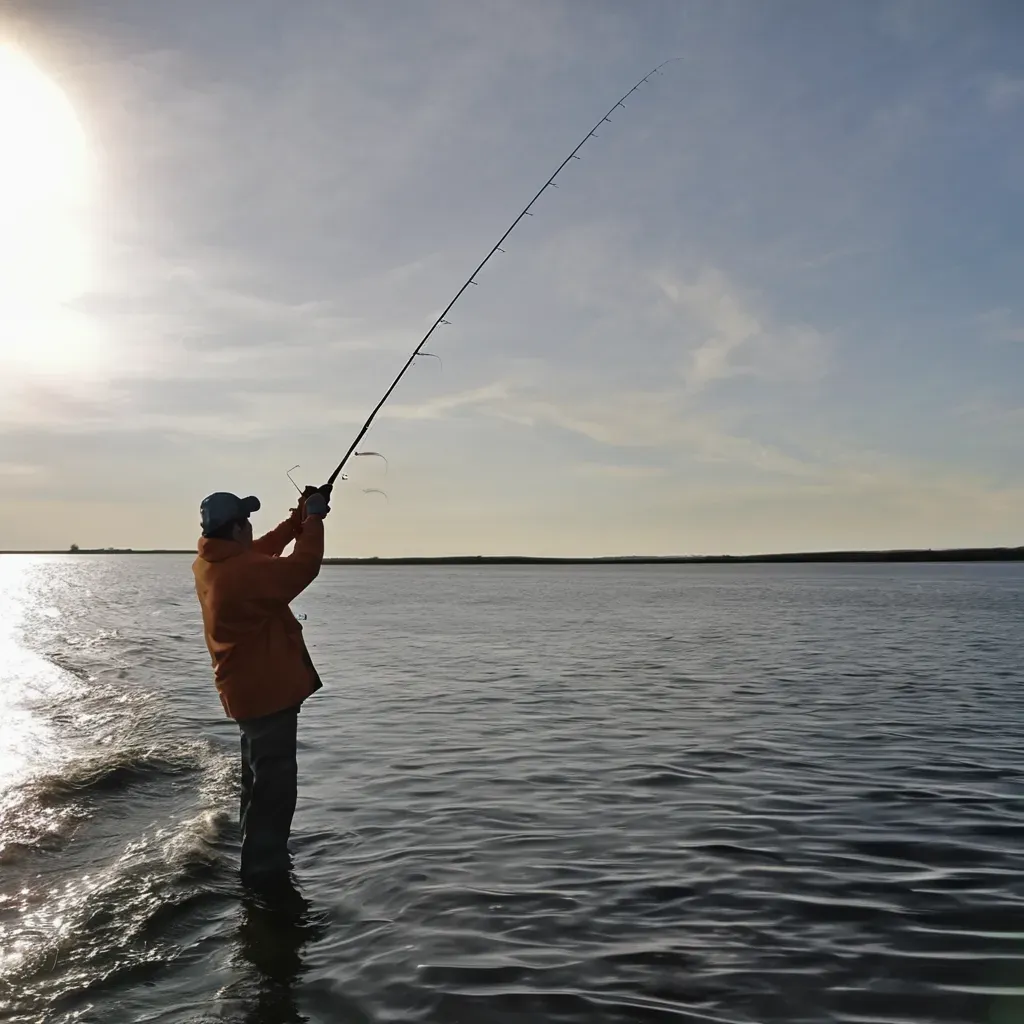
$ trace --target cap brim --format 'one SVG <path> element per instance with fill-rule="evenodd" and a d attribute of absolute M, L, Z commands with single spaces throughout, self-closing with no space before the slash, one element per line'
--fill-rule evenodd
<path fill-rule="evenodd" d="M 248 496 L 241 499 L 241 507 L 247 516 L 252 514 L 260 510 L 261 504 L 258 498 L 254 496 Z"/>

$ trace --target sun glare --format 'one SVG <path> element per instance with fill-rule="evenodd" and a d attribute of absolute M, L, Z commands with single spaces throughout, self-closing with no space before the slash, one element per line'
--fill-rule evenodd
<path fill-rule="evenodd" d="M 0 285 L 0 368 L 59 374 L 81 371 L 93 356 L 93 343 L 85 320 L 65 305 L 85 290 L 90 267 L 86 215 L 92 179 L 86 136 L 67 96 L 19 48 L 0 42 Z"/>

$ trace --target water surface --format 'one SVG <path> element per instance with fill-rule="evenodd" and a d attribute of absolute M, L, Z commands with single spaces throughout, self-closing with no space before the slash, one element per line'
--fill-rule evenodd
<path fill-rule="evenodd" d="M 187 559 L 179 556 L 0 557 L 0 1018 L 14 1021 L 477 1022 L 878 1021 L 1009 1021 L 1024 1018 L 1024 656 L 1024 565 L 833 566 L 328 567 L 295 606 L 326 685 L 300 715 L 300 793 L 294 844 L 301 903 L 275 911 L 244 900 L 236 881 L 237 731 L 223 716 L 212 684 Z"/>

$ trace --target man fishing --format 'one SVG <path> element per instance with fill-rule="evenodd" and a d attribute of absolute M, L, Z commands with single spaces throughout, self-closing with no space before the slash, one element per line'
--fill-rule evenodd
<path fill-rule="evenodd" d="M 296 800 L 296 732 L 299 707 L 321 684 L 303 642 L 301 628 L 287 606 L 318 574 L 323 558 L 323 519 L 329 511 L 330 490 L 352 457 L 383 455 L 357 449 L 389 397 L 420 356 L 432 355 L 423 348 L 469 287 L 514 230 L 569 163 L 624 102 L 672 59 L 653 69 L 617 101 L 563 161 L 498 240 L 426 332 L 369 415 L 325 485 L 304 490 L 291 518 L 255 542 L 248 516 L 260 508 L 259 500 L 218 492 L 201 502 L 202 536 L 193 569 L 217 686 L 227 715 L 240 724 L 242 754 L 242 792 L 240 816 L 242 835 L 241 873 L 251 883 L 288 874 L 287 842 Z M 282 558 L 283 550 L 294 539 L 294 553 Z"/>
<path fill-rule="evenodd" d="M 307 487 L 289 518 L 265 535 L 255 540 L 249 516 L 260 509 L 259 499 L 219 491 L 206 497 L 199 506 L 202 532 L 193 571 L 216 684 L 226 715 L 238 722 L 241 744 L 241 875 L 244 883 L 258 890 L 286 882 L 291 864 L 287 845 L 297 797 L 297 718 L 301 704 L 322 685 L 305 645 L 301 626 L 288 606 L 319 574 L 324 554 L 324 518 L 330 510 L 331 485 Z M 284 549 L 294 540 L 293 553 L 283 557 Z"/>

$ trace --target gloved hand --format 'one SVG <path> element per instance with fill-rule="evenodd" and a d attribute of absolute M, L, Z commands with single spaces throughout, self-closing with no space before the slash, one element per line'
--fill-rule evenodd
<path fill-rule="evenodd" d="M 326 516 L 330 511 L 329 498 L 333 489 L 330 485 L 324 485 L 321 487 L 313 490 L 305 500 L 305 511 L 306 515 Z"/>
<path fill-rule="evenodd" d="M 307 485 L 301 493 L 296 507 L 293 511 L 293 515 L 297 520 L 300 525 L 306 514 L 306 500 L 313 494 L 317 492 L 317 488 L 311 485 Z"/>

